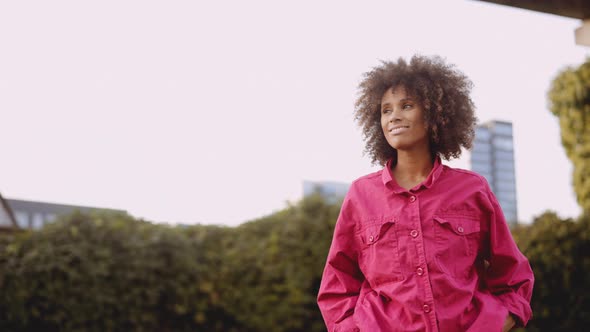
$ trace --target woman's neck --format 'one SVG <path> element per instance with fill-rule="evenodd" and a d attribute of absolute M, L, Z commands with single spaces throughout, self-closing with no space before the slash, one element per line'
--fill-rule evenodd
<path fill-rule="evenodd" d="M 398 184 L 405 189 L 411 189 L 425 180 L 430 173 L 433 167 L 433 160 L 429 151 L 419 153 L 406 151 L 397 151 L 397 162 L 393 167 L 392 172 Z"/>

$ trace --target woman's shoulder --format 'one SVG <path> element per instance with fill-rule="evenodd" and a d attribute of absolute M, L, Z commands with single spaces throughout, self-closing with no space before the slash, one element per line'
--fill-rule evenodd
<path fill-rule="evenodd" d="M 379 187 L 383 186 L 383 181 L 382 176 L 383 170 L 379 170 L 361 176 L 353 180 L 348 190 L 348 196 L 362 195 L 368 192 L 373 192 Z"/>
<path fill-rule="evenodd" d="M 452 167 L 447 165 L 443 165 L 445 172 L 450 179 L 450 180 L 455 181 L 459 180 L 460 181 L 466 181 L 481 185 L 485 187 L 489 186 L 486 178 L 480 174 L 474 171 L 465 169 Z"/>
<path fill-rule="evenodd" d="M 374 184 L 374 183 L 382 181 L 382 177 L 383 169 L 376 171 L 359 177 L 352 182 L 351 186 L 362 186 Z"/>

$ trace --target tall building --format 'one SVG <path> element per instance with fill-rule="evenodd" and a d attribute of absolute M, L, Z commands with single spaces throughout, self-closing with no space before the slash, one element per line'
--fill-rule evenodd
<path fill-rule="evenodd" d="M 471 155 L 471 169 L 485 177 L 490 185 L 500 204 L 504 213 L 506 220 L 513 225 L 517 223 L 517 209 L 516 190 L 515 167 L 513 141 L 513 130 L 511 122 L 499 121 L 491 121 L 477 126 L 475 132 L 475 139 Z"/>

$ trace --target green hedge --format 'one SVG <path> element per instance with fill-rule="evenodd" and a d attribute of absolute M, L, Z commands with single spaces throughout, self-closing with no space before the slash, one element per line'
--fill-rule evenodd
<path fill-rule="evenodd" d="M 36 232 L 23 234 L 10 244 L 2 248 L 0 254 L 0 331 L 206 331 L 230 331 L 233 326 L 231 317 L 219 306 L 219 295 L 214 293 L 212 270 L 202 240 L 193 239 L 170 227 L 152 224 L 123 215 L 100 215 L 90 216 L 76 214 Z"/>
<path fill-rule="evenodd" d="M 274 331 L 279 332 L 302 331 L 310 332 L 326 330 L 316 303 L 316 299 L 320 281 L 333 230 L 339 211 L 339 205 L 327 204 L 318 196 L 313 196 L 296 205 L 265 218 L 246 223 L 234 229 L 234 236 L 228 239 L 225 248 L 226 263 L 220 276 L 224 287 L 222 295 L 226 309 L 252 331 Z"/>
<path fill-rule="evenodd" d="M 312 331 L 326 331 L 316 303 L 317 291 L 339 208 L 339 204 L 328 204 L 316 195 L 275 214 L 234 227 L 223 227 L 198 225 L 184 228 L 153 224 L 124 215 L 89 215 L 75 214 L 35 232 L 24 233 L 12 238 L 0 238 L 0 331 L 275 331 L 279 332 Z M 515 229 L 513 233 L 520 247 L 530 260 L 536 279 L 533 298 L 534 317 L 525 331 L 583 331 L 590 323 L 590 256 L 590 218 L 586 217 L 577 221 L 559 219 L 554 213 L 545 213 L 532 223 Z"/>

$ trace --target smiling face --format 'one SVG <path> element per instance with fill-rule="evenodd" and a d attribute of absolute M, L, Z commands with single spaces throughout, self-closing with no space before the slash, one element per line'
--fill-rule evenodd
<path fill-rule="evenodd" d="M 399 151 L 424 150 L 429 152 L 429 145 L 428 128 L 424 116 L 424 111 L 422 105 L 411 96 L 407 94 L 405 87 L 399 86 L 394 89 L 390 88 L 384 94 L 381 101 L 381 124 L 384 135 L 390 146 Z"/>

